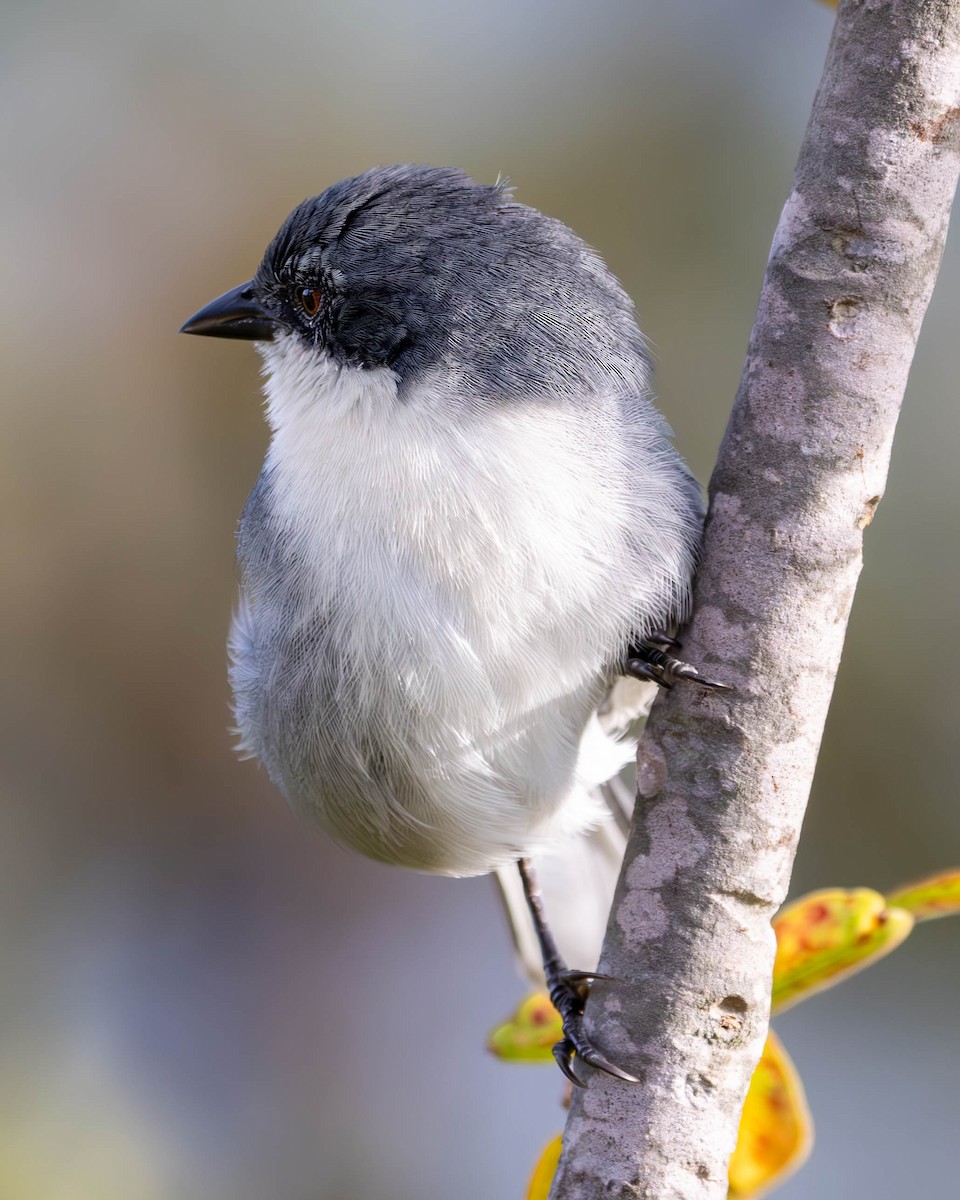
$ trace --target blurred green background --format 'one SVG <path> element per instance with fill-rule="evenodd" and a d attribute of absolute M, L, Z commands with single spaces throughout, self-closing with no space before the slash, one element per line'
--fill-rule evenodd
<path fill-rule="evenodd" d="M 658 358 L 660 397 L 685 453 L 706 481 L 735 391 L 763 266 L 829 39 L 832 12 L 810 0 L 592 0 L 444 0 L 206 5 L 176 0 L 7 1 L 2 16 L 0 235 L 5 282 L 0 307 L 4 370 L 0 521 L 4 646 L 0 837 L 2 989 L 0 1000 L 0 1196 L 5 1200 L 448 1200 L 518 1200 L 541 1142 L 561 1125 L 559 1073 L 497 1064 L 483 1053 L 484 1035 L 522 993 L 490 882 L 427 879 L 358 860 L 291 816 L 260 770 L 231 753 L 223 644 L 234 595 L 233 528 L 264 451 L 256 359 L 248 346 L 177 337 L 177 325 L 206 300 L 250 275 L 274 230 L 296 201 L 377 162 L 461 164 L 482 181 L 509 174 L 521 199 L 565 220 L 599 249 L 634 297 Z M 884 501 L 868 534 L 864 570 L 793 890 L 828 884 L 889 885 L 960 860 L 956 607 L 959 413 L 955 383 L 960 263 L 951 245 L 921 341 Z M 949 1192 L 955 1166 L 959 930 L 947 921 L 924 928 L 890 961 L 782 1019 L 780 1029 L 806 1081 L 820 1136 L 813 1160 L 781 1195 L 853 1198 Z"/>

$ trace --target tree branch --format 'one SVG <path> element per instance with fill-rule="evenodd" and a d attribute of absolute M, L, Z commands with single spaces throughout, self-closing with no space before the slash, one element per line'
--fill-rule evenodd
<path fill-rule="evenodd" d="M 640 749 L 637 809 L 599 966 L 618 983 L 597 983 L 587 1012 L 598 1043 L 612 1059 L 643 1079 L 635 1088 L 593 1073 L 587 1089 L 574 1094 L 552 1200 L 590 1197 L 723 1198 L 745 1092 L 767 1029 L 774 944 L 769 920 L 785 897 L 861 561 L 862 537 L 883 492 L 897 417 L 919 330 L 938 272 L 960 160 L 960 0 L 844 0 L 788 197 L 774 239 L 740 388 L 713 477 L 704 557 L 683 656 L 736 687 L 736 692 L 711 696 L 683 686 L 658 699 Z"/>

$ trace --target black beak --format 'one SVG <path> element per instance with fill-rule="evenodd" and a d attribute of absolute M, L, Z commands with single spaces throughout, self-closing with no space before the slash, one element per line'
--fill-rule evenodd
<path fill-rule="evenodd" d="M 252 282 L 246 282 L 220 296 L 193 315 L 181 326 L 180 332 L 185 333 L 226 338 L 260 341 L 268 341 L 273 339 L 278 324 L 275 319 L 258 299 Z"/>

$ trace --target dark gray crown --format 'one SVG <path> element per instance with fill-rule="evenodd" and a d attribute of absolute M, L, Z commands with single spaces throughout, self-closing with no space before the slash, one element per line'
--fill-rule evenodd
<path fill-rule="evenodd" d="M 424 371 L 441 366 L 457 374 L 466 390 L 501 397 L 613 385 L 632 393 L 645 391 L 649 364 L 631 302 L 599 258 L 563 224 L 515 202 L 505 185 L 479 185 L 460 171 L 413 165 L 374 169 L 338 183 L 295 208 L 269 247 L 253 284 L 280 320 L 311 345 L 323 346 L 342 361 L 367 367 L 389 365 L 406 386 Z M 309 288 L 320 291 L 320 310 L 308 319 L 297 298 Z"/>

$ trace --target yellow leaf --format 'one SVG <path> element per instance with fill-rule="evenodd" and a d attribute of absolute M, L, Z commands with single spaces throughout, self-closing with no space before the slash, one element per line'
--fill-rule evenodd
<path fill-rule="evenodd" d="M 526 1200 L 547 1200 L 549 1191 L 555 1174 L 561 1153 L 562 1143 L 562 1135 L 558 1134 L 546 1145 L 539 1158 L 532 1174 L 528 1188 Z"/>
<path fill-rule="evenodd" d="M 487 1047 L 495 1055 L 504 1060 L 533 1062 L 553 1061 L 552 1047 L 563 1038 L 562 1023 L 560 1016 L 554 1008 L 546 992 L 539 991 L 530 994 L 523 1000 L 510 1018 L 493 1030 L 488 1039 Z"/>
<path fill-rule="evenodd" d="M 773 1011 L 781 1011 L 801 999 L 836 983 L 891 951 L 907 937 L 914 925 L 914 916 L 900 907 L 888 907 L 884 897 L 872 890 L 863 888 L 854 890 L 832 889 L 812 893 L 782 910 L 773 923 L 777 939 L 777 949 L 773 978 Z"/>
<path fill-rule="evenodd" d="M 948 915 L 960 913 L 960 870 L 952 869 L 943 873 L 903 887 L 887 896 L 887 905 L 907 910 L 917 921 L 937 918 Z"/>
<path fill-rule="evenodd" d="M 757 1196 L 781 1182 L 804 1162 L 812 1147 L 813 1127 L 801 1082 L 793 1064 L 776 1035 L 770 1031 L 761 1058 L 751 1080 L 741 1120 L 737 1144 L 730 1162 L 729 1183 L 731 1200 Z"/>

